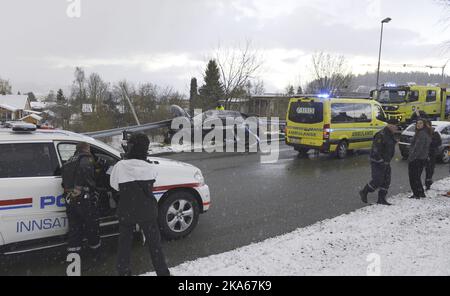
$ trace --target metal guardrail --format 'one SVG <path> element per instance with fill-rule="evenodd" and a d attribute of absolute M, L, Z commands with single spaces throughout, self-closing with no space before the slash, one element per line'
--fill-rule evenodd
<path fill-rule="evenodd" d="M 172 121 L 173 120 L 164 120 L 166 121 L 162 121 L 154 123 L 150 123 L 139 125 L 124 127 L 107 130 L 91 132 L 84 133 L 84 135 L 89 136 L 93 138 L 98 138 L 114 136 L 118 135 L 122 135 L 123 131 L 126 130 L 132 132 L 138 132 L 148 130 L 156 129 L 160 128 L 169 127 Z"/>
<path fill-rule="evenodd" d="M 89 136 L 93 138 L 98 138 L 109 137 L 113 136 L 122 135 L 123 131 L 126 130 L 130 132 L 137 132 L 155 129 L 161 128 L 170 127 L 172 120 L 166 120 L 154 123 L 150 123 L 139 125 L 124 127 L 107 130 L 90 132 L 84 133 L 84 135 Z M 279 120 L 278 122 L 281 127 L 285 126 L 287 122 Z M 267 119 L 266 123 L 270 124 L 274 121 L 268 120 Z"/>

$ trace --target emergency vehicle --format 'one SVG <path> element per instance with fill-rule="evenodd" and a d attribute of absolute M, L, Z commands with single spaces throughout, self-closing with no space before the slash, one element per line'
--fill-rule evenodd
<path fill-rule="evenodd" d="M 109 174 L 112 168 L 121 158 L 120 152 L 106 144 L 86 136 L 63 130 L 37 129 L 34 125 L 24 124 L 13 124 L 11 128 L 0 128 L 0 254 L 20 253 L 64 245 L 68 226 L 63 195 L 61 172 L 62 165 L 74 154 L 78 142 L 89 142 L 100 173 L 97 185 L 100 194 L 98 205 L 102 238 L 117 235 L 118 223 L 115 213 L 120 197 L 109 185 Z M 152 164 L 157 175 L 153 191 L 159 205 L 159 222 L 162 235 L 168 239 L 178 239 L 186 236 L 196 227 L 200 213 L 206 213 L 210 206 L 210 193 L 200 169 L 186 163 L 160 158 L 149 157 L 148 161 Z"/>
<path fill-rule="evenodd" d="M 386 126 L 387 118 L 380 104 L 374 100 L 357 98 L 340 98 L 336 97 L 332 98 L 327 95 L 308 95 L 306 96 L 292 98 L 289 103 L 286 118 L 286 144 L 294 147 L 301 155 L 305 155 L 309 150 L 313 149 L 323 153 L 334 153 L 340 159 L 345 158 L 349 152 L 359 149 L 366 149 L 371 147 L 373 136 L 380 130 Z"/>
<path fill-rule="evenodd" d="M 414 85 L 415 84 L 398 86 L 394 84 L 385 84 L 378 90 L 371 91 L 372 97 L 382 105 L 384 110 L 389 117 L 390 118 L 398 120 L 399 124 L 405 127 L 412 122 L 412 117 L 416 110 L 424 111 L 431 120 L 436 120 L 436 121 L 448 119 L 450 112 L 450 90 L 443 87 L 430 85 L 426 86 Z"/>

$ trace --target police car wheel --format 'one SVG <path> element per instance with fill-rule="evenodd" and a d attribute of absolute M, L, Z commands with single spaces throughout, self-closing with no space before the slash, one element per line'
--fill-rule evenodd
<path fill-rule="evenodd" d="M 336 149 L 336 154 L 338 159 L 342 159 L 346 158 L 346 157 L 348 153 L 348 145 L 345 141 L 341 141 L 338 145 Z"/>
<path fill-rule="evenodd" d="M 450 162 L 449 149 L 450 148 L 446 148 L 442 151 L 441 158 L 441 162 L 445 164 L 448 164 Z"/>
<path fill-rule="evenodd" d="M 174 240 L 182 238 L 190 234 L 197 225 L 200 211 L 198 203 L 193 194 L 187 191 L 177 191 L 170 194 L 167 199 L 165 199 L 159 208 L 159 213 L 158 218 L 162 236 L 166 239 L 170 240 Z"/>

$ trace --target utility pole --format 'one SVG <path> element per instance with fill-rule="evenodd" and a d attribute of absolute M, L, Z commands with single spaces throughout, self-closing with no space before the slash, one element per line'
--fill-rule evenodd
<path fill-rule="evenodd" d="M 135 120 L 137 124 L 137 125 L 141 125 L 134 108 L 130 99 L 127 93 L 125 88 L 123 87 L 121 87 L 122 91 L 122 95 L 124 96 L 127 101 L 129 105 Z"/>
<path fill-rule="evenodd" d="M 445 70 L 447 66 L 450 61 L 450 59 L 448 59 L 446 63 L 442 66 L 442 84 L 446 83 L 445 82 Z"/>

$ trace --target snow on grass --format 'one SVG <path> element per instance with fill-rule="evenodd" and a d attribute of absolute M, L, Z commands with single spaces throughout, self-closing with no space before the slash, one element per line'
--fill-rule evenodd
<path fill-rule="evenodd" d="M 427 194 L 429 198 L 420 200 L 407 199 L 408 194 L 401 194 L 388 199 L 395 205 L 390 207 L 373 205 L 339 217 L 319 222 L 311 226 L 297 230 L 291 233 L 263 241 L 228 252 L 200 259 L 171 268 L 173 274 L 179 276 L 237 276 L 320 275 L 367 275 L 368 266 L 375 261 L 368 261 L 369 253 L 379 254 L 381 275 L 450 275 L 450 199 L 442 196 L 450 189 L 450 177 L 436 183 Z"/>

